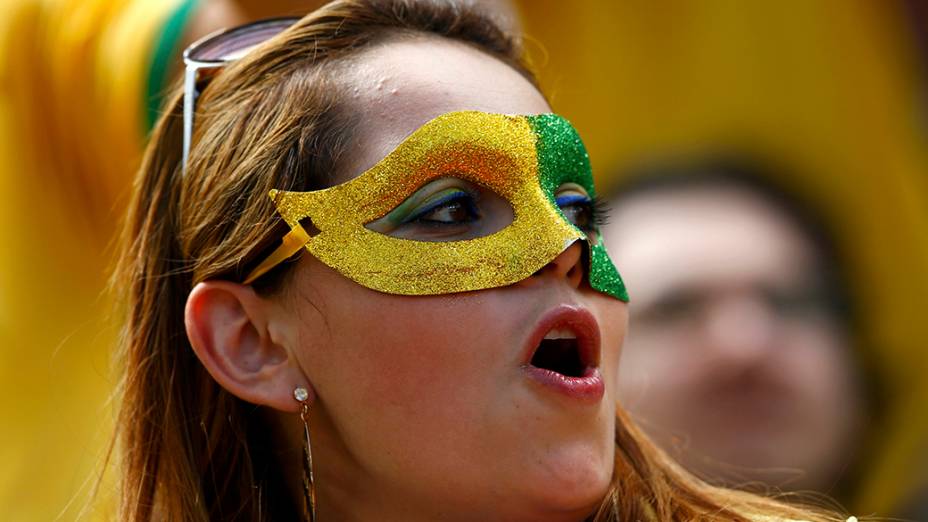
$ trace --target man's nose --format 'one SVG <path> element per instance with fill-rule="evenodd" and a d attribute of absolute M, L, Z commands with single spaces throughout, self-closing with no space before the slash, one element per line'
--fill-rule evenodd
<path fill-rule="evenodd" d="M 777 324 L 771 313 L 758 300 L 743 298 L 731 298 L 715 304 L 708 311 L 703 333 L 706 343 L 712 347 L 712 355 L 733 362 L 737 360 L 742 364 L 753 364 L 768 356 L 777 345 Z"/>

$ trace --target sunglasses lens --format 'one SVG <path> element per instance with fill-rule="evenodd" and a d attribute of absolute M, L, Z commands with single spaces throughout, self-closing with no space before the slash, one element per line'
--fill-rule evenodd
<path fill-rule="evenodd" d="M 190 48 L 187 59 L 202 62 L 216 62 L 221 63 L 240 58 L 257 45 L 277 35 L 295 23 L 298 19 L 294 18 L 263 21 L 237 28 L 206 39 Z"/>

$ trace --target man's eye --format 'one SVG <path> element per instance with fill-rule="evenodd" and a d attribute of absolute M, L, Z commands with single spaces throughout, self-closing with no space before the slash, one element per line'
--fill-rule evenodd
<path fill-rule="evenodd" d="M 467 192 L 456 190 L 450 193 L 441 195 L 418 210 L 407 219 L 406 223 L 418 223 L 434 225 L 452 225 L 469 223 L 478 220 L 479 216 L 473 196 Z"/>
<path fill-rule="evenodd" d="M 645 306 L 639 311 L 639 322 L 665 326 L 674 325 L 691 324 L 699 321 L 709 303 L 707 297 L 700 292 L 686 289 L 678 289 L 660 297 L 656 301 Z"/>

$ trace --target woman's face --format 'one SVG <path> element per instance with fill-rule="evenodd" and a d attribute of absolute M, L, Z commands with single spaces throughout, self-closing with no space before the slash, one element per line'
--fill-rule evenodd
<path fill-rule="evenodd" d="M 617 362 L 626 327 L 625 304 L 589 288 L 580 244 L 575 244 L 538 273 L 514 285 L 475 292 L 413 297 L 385 294 L 362 287 L 308 255 L 303 257 L 283 297 L 299 321 L 296 358 L 316 393 L 311 422 L 320 507 L 365 498 L 384 507 L 400 501 L 430 511 L 422 518 L 476 520 L 578 520 L 595 508 L 609 487 L 614 460 L 614 417 Z M 510 67 L 466 45 L 430 37 L 408 37 L 363 52 L 344 78 L 359 124 L 349 157 L 344 158 L 338 182 L 349 180 L 374 165 L 421 125 L 446 112 L 467 110 L 511 114 L 534 114 L 551 112 L 545 100 L 533 86 Z M 597 368 L 602 382 L 540 371 L 530 363 L 542 337 L 577 339 L 553 342 L 572 352 L 563 356 Z M 508 205 L 489 205 L 482 211 L 485 219 L 510 219 Z"/>

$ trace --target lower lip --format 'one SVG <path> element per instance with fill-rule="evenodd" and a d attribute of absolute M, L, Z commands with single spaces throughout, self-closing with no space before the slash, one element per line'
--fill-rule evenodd
<path fill-rule="evenodd" d="M 598 368 L 588 368 L 582 376 L 576 377 L 568 376 L 549 370 L 529 365 L 525 365 L 523 370 L 528 377 L 548 390 L 577 401 L 588 404 L 599 403 L 604 395 L 604 384 Z"/>

